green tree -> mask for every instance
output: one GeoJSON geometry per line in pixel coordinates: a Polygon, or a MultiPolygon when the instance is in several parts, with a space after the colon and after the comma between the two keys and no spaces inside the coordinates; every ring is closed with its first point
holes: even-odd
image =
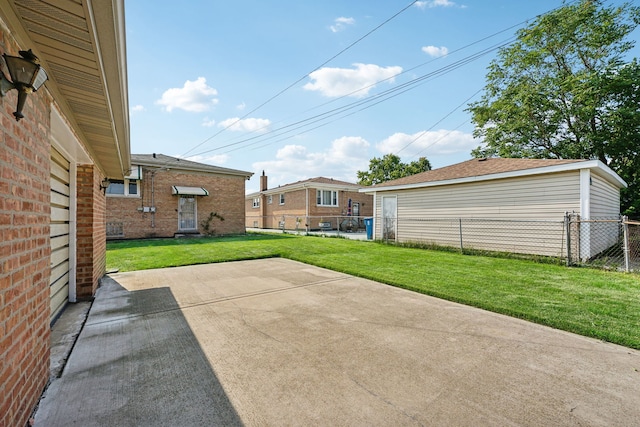
{"type": "Polygon", "coordinates": [[[387,154],[380,158],[375,157],[369,161],[369,171],[357,171],[358,184],[365,185],[371,185],[411,175],[425,171],[431,170],[431,165],[426,157],[422,157],[418,160],[407,164],[401,162],[400,157],[394,154],[387,154]]]}
{"type": "Polygon", "coordinates": [[[475,126],[474,136],[483,139],[484,144],[471,153],[477,157],[570,158],[598,159],[616,171],[630,186],[623,192],[622,208],[629,214],[640,213],[639,177],[637,171],[639,166],[638,153],[640,146],[639,64],[636,59],[625,63],[624,56],[636,43],[627,37],[640,23],[640,8],[627,3],[617,7],[604,7],[601,0],[583,0],[565,5],[537,18],[530,26],[518,32],[516,42],[500,50],[496,58],[489,66],[485,91],[481,100],[468,106],[475,126]]]}

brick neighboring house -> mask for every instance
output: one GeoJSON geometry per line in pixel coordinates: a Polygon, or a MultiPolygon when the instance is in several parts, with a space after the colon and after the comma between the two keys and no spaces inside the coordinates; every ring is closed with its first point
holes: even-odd
{"type": "Polygon", "coordinates": [[[107,190],[107,239],[165,237],[172,237],[183,234],[208,234],[202,224],[213,212],[219,216],[210,219],[210,233],[217,235],[245,233],[245,214],[244,205],[245,183],[254,173],[204,164],[160,154],[131,154],[132,172],[122,180],[112,180],[107,190]]]}
{"type": "MultiPolygon", "coordinates": [[[[49,379],[50,327],[67,303],[92,297],[105,271],[105,197],[99,184],[106,177],[120,179],[129,168],[129,122],[123,0],[88,0],[1,0],[0,5],[0,53],[16,57],[19,51],[31,49],[48,75],[48,81],[35,92],[27,95],[21,120],[16,122],[17,90],[10,90],[0,98],[0,272],[0,426],[25,426],[49,379]]],[[[0,57],[0,70],[10,79],[5,62],[0,57]]]]}
{"type": "Polygon", "coordinates": [[[325,229],[335,229],[355,226],[359,228],[364,228],[362,218],[373,215],[373,199],[371,195],[358,192],[363,186],[356,184],[323,177],[317,177],[268,189],[267,178],[263,171],[260,181],[260,191],[246,195],[245,203],[246,221],[246,227],[270,229],[284,228],[290,230],[296,229],[307,231],[325,229]]]}

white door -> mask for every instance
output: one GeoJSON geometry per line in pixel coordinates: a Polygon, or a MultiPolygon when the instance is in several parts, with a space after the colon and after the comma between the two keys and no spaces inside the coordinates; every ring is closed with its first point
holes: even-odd
{"type": "Polygon", "coordinates": [[[382,199],[382,236],[383,240],[396,240],[397,226],[397,196],[384,196],[382,199]]]}
{"type": "Polygon", "coordinates": [[[71,200],[70,183],[70,163],[56,150],[52,148],[51,154],[50,193],[51,204],[50,223],[50,244],[51,248],[50,263],[51,267],[50,286],[50,319],[54,319],[64,307],[68,300],[69,296],[70,262],[70,204],[71,200]]]}
{"type": "Polygon", "coordinates": [[[196,197],[191,195],[183,195],[179,197],[179,202],[178,217],[179,223],[178,227],[179,231],[192,231],[197,230],[197,206],[196,197]]]}

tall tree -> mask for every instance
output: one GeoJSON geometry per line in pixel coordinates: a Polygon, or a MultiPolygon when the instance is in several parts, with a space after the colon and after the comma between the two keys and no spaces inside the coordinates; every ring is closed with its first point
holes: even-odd
{"type": "Polygon", "coordinates": [[[474,136],[484,139],[484,144],[471,153],[477,157],[574,158],[598,159],[613,168],[630,185],[623,193],[622,208],[630,214],[640,214],[639,176],[637,171],[640,164],[640,106],[638,98],[640,68],[636,59],[625,63],[625,55],[635,44],[627,37],[640,23],[640,8],[627,3],[618,7],[604,6],[600,0],[584,0],[567,4],[540,17],[528,27],[517,32],[517,41],[501,50],[489,67],[485,92],[481,100],[468,106],[475,126],[474,136]]]}
{"type": "Polygon", "coordinates": [[[371,185],[415,174],[421,172],[431,170],[431,165],[426,157],[422,157],[418,160],[407,164],[401,162],[400,157],[394,154],[387,154],[380,158],[374,158],[370,160],[369,167],[369,171],[357,171],[358,184],[365,185],[371,185]]]}

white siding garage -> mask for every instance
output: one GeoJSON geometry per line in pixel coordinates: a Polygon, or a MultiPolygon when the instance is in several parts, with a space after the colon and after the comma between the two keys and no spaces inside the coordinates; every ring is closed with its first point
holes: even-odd
{"type": "MultiPolygon", "coordinates": [[[[619,190],[627,184],[600,161],[570,160],[503,159],[473,159],[472,160],[369,187],[360,191],[374,194],[375,205],[374,222],[374,238],[395,240],[399,242],[424,242],[438,245],[460,247],[461,236],[475,248],[498,251],[556,256],[561,255],[565,246],[564,217],[566,212],[579,214],[583,219],[618,216],[620,203],[619,190]],[[395,213],[383,212],[382,202],[392,197],[396,199],[395,213]],[[533,231],[530,227],[540,227],[533,231]]],[[[583,243],[582,254],[595,253],[603,248],[597,247],[586,235],[580,237],[583,243]]],[[[612,231],[609,241],[615,241],[618,236],[612,231]]],[[[607,241],[599,240],[598,246],[606,245],[607,241]]]]}

